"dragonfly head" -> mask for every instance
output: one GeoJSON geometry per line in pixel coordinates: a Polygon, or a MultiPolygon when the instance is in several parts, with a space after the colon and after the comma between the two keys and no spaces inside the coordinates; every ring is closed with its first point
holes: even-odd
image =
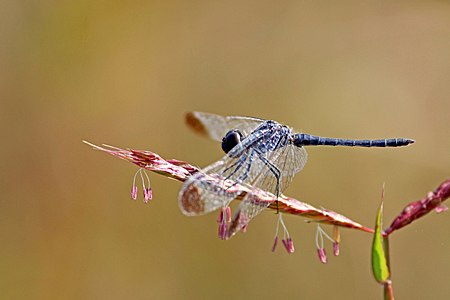
{"type": "Polygon", "coordinates": [[[238,130],[232,130],[228,132],[222,140],[222,148],[225,153],[227,153],[237,145],[240,143],[243,137],[242,133],[238,130]]]}

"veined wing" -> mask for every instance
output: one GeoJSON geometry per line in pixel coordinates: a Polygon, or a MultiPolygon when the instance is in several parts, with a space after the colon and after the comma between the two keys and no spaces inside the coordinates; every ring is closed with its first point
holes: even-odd
{"type": "Polygon", "coordinates": [[[292,180],[293,176],[303,168],[307,160],[307,153],[303,147],[297,147],[291,143],[283,147],[269,153],[267,159],[280,170],[281,175],[278,182],[274,172],[260,159],[257,163],[265,166],[259,168],[263,170],[254,180],[251,184],[253,188],[252,192],[248,193],[243,200],[234,216],[228,232],[228,237],[232,236],[237,232],[241,230],[255,217],[270,205],[272,202],[266,201],[262,201],[252,195],[261,194],[261,190],[269,192],[275,196],[278,196],[288,187],[292,180]],[[279,186],[277,195],[277,183],[279,186]]]}
{"type": "MultiPolygon", "coordinates": [[[[267,155],[267,160],[280,171],[281,176],[278,181],[279,187],[278,193],[280,194],[285,191],[291,182],[295,174],[301,171],[304,167],[307,161],[307,151],[302,147],[298,147],[289,142],[287,145],[270,152],[267,155]]],[[[255,180],[255,181],[252,185],[260,189],[267,191],[276,195],[276,188],[277,180],[276,175],[267,165],[263,170],[255,180]]]]}
{"type": "Polygon", "coordinates": [[[222,116],[214,114],[201,112],[190,112],[186,114],[186,123],[193,131],[217,141],[222,141],[222,139],[230,130],[239,129],[246,138],[255,128],[266,120],[251,117],[231,116],[222,116]]]}

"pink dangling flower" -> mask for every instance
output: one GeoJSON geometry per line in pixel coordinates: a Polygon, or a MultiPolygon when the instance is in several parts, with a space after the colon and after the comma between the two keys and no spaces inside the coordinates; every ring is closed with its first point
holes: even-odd
{"type": "Polygon", "coordinates": [[[152,191],[151,187],[147,187],[149,188],[144,188],[143,193],[144,191],[144,203],[148,203],[152,198],[152,191]]]}
{"type": "Polygon", "coordinates": [[[138,188],[136,184],[136,176],[139,174],[141,178],[143,188],[144,202],[144,203],[148,203],[152,198],[152,190],[150,186],[150,181],[149,177],[144,170],[145,169],[140,168],[135,174],[133,180],[133,182],[131,192],[131,198],[134,200],[138,199],[137,198],[138,188]],[[143,174],[146,176],[147,180],[147,185],[146,187],[145,182],[143,174]]]}
{"type": "Polygon", "coordinates": [[[138,189],[136,185],[134,185],[134,182],[131,190],[131,198],[132,200],[136,200],[137,199],[137,195],[138,189]]]}
{"type": "Polygon", "coordinates": [[[231,218],[231,209],[228,205],[227,207],[222,207],[221,211],[219,212],[219,216],[217,220],[219,224],[218,231],[218,235],[220,239],[225,240],[227,239],[228,229],[228,223],[230,222],[231,218]]]}
{"type": "Polygon", "coordinates": [[[318,252],[319,260],[324,264],[328,263],[327,262],[327,257],[326,252],[324,248],[317,248],[318,252]]]}
{"type": "Polygon", "coordinates": [[[272,247],[272,252],[274,252],[277,246],[278,242],[278,236],[280,223],[282,225],[284,232],[284,237],[282,240],[282,242],[286,250],[289,254],[294,253],[295,250],[293,242],[286,227],[282,218],[282,214],[279,214],[278,217],[275,236],[274,243],[272,247]]]}

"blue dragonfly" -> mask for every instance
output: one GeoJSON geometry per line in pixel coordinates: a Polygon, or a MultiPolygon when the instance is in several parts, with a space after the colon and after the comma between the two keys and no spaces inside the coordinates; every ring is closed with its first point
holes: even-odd
{"type": "MultiPolygon", "coordinates": [[[[306,164],[307,154],[305,147],[310,146],[382,147],[394,147],[407,146],[415,141],[411,139],[400,138],[369,140],[357,140],[323,137],[302,133],[296,133],[290,128],[275,121],[250,117],[232,116],[222,116],[209,113],[197,112],[191,112],[186,115],[187,124],[196,132],[221,142],[225,156],[190,177],[183,185],[179,194],[179,204],[183,213],[190,216],[201,215],[222,208],[228,207],[231,201],[238,197],[246,190],[259,189],[273,194],[275,200],[287,188],[296,173],[300,172],[306,164]],[[245,188],[232,188],[238,185],[245,188]]],[[[232,222],[238,221],[238,225],[233,227],[233,231],[228,233],[228,237],[247,226],[248,222],[270,205],[270,201],[256,201],[251,197],[252,193],[248,193],[244,196],[232,222]]]]}

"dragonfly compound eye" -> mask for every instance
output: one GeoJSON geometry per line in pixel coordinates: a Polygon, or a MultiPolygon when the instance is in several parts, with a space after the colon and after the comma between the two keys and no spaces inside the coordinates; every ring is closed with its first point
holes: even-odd
{"type": "Polygon", "coordinates": [[[238,130],[232,130],[228,132],[222,140],[222,148],[225,153],[227,153],[237,145],[241,142],[242,137],[243,137],[241,132],[238,130]]]}

